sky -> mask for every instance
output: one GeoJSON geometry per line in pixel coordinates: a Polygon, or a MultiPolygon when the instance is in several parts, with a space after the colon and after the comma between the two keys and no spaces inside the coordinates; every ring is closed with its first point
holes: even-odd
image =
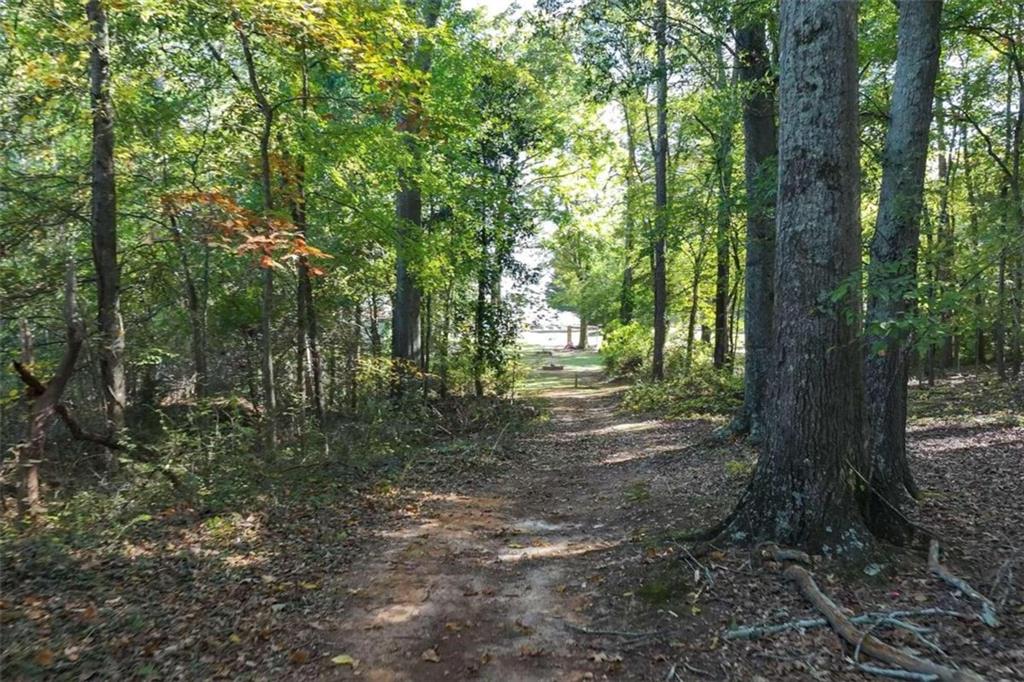
{"type": "MultiPolygon", "coordinates": [[[[530,246],[518,249],[517,258],[531,267],[542,266],[541,281],[529,288],[530,303],[525,307],[525,322],[532,324],[541,324],[546,327],[562,327],[579,324],[578,317],[571,313],[551,310],[543,301],[543,293],[551,277],[550,271],[543,267],[548,255],[543,249],[530,246]]],[[[496,16],[514,5],[523,10],[532,9],[536,0],[462,0],[462,8],[467,9],[483,8],[488,16],[496,16]]],[[[505,277],[503,283],[503,289],[508,290],[516,288],[511,279],[505,277]]]]}
{"type": "Polygon", "coordinates": [[[519,6],[522,9],[530,9],[534,4],[534,0],[462,0],[462,6],[466,9],[472,9],[480,7],[484,8],[489,16],[493,16],[498,14],[505,10],[514,4],[519,6]]]}

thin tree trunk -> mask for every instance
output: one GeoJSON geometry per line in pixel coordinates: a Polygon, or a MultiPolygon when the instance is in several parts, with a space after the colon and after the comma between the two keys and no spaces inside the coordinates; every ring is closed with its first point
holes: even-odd
{"type": "MultiPolygon", "coordinates": [[[[978,204],[972,170],[972,161],[969,156],[969,147],[966,126],[963,133],[964,175],[967,194],[970,234],[976,250],[980,245],[980,227],[978,221],[978,204]]],[[[974,299],[974,317],[975,321],[973,362],[978,368],[986,363],[986,343],[985,328],[982,321],[985,309],[985,294],[983,289],[979,288],[974,299]]]]}
{"type": "Polygon", "coordinates": [[[175,214],[171,213],[169,219],[171,232],[178,254],[184,285],[185,301],[190,323],[190,348],[195,379],[194,394],[197,399],[206,397],[208,385],[208,363],[207,359],[205,306],[193,276],[184,239],[175,214]]]}
{"type": "Polygon", "coordinates": [[[624,98],[622,104],[624,117],[626,122],[627,144],[627,166],[625,170],[626,189],[625,194],[623,249],[624,255],[623,272],[619,303],[619,320],[621,324],[626,325],[632,321],[634,312],[634,275],[633,270],[634,226],[633,203],[636,190],[636,181],[635,172],[637,163],[636,156],[636,143],[627,103],[624,98]]]}
{"type": "Polygon", "coordinates": [[[917,496],[906,452],[907,385],[909,373],[910,337],[898,323],[913,312],[910,298],[915,290],[924,178],[935,81],[938,70],[940,48],[939,29],[943,2],[900,2],[897,63],[886,143],[879,210],[870,251],[866,329],[865,391],[868,422],[867,441],[869,491],[867,495],[866,520],[873,533],[899,543],[908,540],[911,529],[900,511],[908,494],[917,496]]]}
{"type": "Polygon", "coordinates": [[[382,345],[380,333],[380,319],[377,298],[376,294],[371,294],[370,299],[370,332],[371,352],[374,357],[380,357],[382,350],[382,345]]]}
{"type": "Polygon", "coordinates": [[[484,335],[487,275],[482,269],[478,276],[474,326],[475,342],[473,372],[475,395],[479,398],[484,396],[483,374],[484,368],[484,335]]]}
{"type": "MultiPolygon", "coordinates": [[[[715,158],[718,198],[716,214],[716,236],[715,240],[716,276],[714,309],[715,329],[713,357],[713,368],[724,369],[729,365],[730,332],[729,317],[730,283],[730,231],[731,217],[732,153],[733,113],[731,108],[723,112],[721,126],[717,136],[715,158]]],[[[722,91],[728,88],[724,59],[720,49],[717,54],[718,76],[718,86],[722,91]]]]}
{"type": "MultiPolygon", "coordinates": [[[[78,312],[76,300],[76,280],[73,260],[69,258],[66,271],[64,313],[67,328],[65,351],[51,380],[44,385],[28,383],[27,393],[31,401],[27,442],[17,448],[17,466],[20,472],[19,480],[18,507],[20,513],[34,515],[42,511],[38,466],[44,459],[46,437],[49,423],[55,412],[65,389],[73,373],[78,356],[86,337],[86,330],[78,312]]],[[[15,362],[15,369],[23,378],[31,376],[27,365],[15,362]]]]}
{"type": "Polygon", "coordinates": [[[578,341],[576,348],[580,350],[586,350],[588,347],[588,336],[589,332],[588,327],[588,320],[584,317],[581,316],[580,321],[580,326],[578,336],[578,341]]]}
{"type": "Polygon", "coordinates": [[[775,84],[769,76],[770,66],[764,27],[761,23],[741,28],[736,35],[739,65],[739,76],[747,88],[743,111],[744,129],[745,184],[747,197],[744,320],[745,353],[744,360],[744,404],[731,426],[734,433],[748,433],[751,441],[757,443],[763,441],[766,429],[765,396],[770,364],[774,294],[775,228],[774,222],[777,133],[775,118],[775,84]]]}
{"type": "MultiPolygon", "coordinates": [[[[935,98],[935,115],[938,144],[939,213],[936,234],[935,277],[938,296],[944,299],[944,293],[955,286],[953,279],[953,269],[955,254],[955,238],[952,215],[949,207],[951,187],[954,174],[955,134],[952,144],[947,140],[945,108],[943,100],[941,96],[935,98]]],[[[955,350],[953,334],[947,333],[942,339],[935,355],[937,366],[948,369],[953,364],[955,350]]],[[[943,308],[941,315],[943,330],[949,332],[953,324],[953,312],[943,308]]],[[[941,0],[938,3],[941,11],[941,0]]]]}
{"type": "Polygon", "coordinates": [[[362,307],[357,301],[352,308],[352,314],[351,327],[349,335],[348,351],[346,355],[346,367],[349,383],[347,394],[349,413],[354,416],[358,413],[358,380],[359,358],[361,347],[361,329],[362,307]]]}
{"type": "Polygon", "coordinates": [[[1007,250],[1005,246],[1000,252],[998,265],[996,313],[993,334],[994,357],[998,376],[1002,379],[1007,379],[1005,323],[1006,315],[1006,292],[1007,250]]]}
{"type": "Polygon", "coordinates": [[[699,297],[700,283],[703,273],[703,258],[694,258],[694,272],[690,284],[690,303],[688,313],[687,331],[686,352],[686,367],[688,371],[692,366],[698,312],[699,308],[699,297]]]}
{"type": "Polygon", "coordinates": [[[102,0],[89,0],[86,5],[86,13],[91,25],[90,70],[92,117],[92,189],[91,206],[92,252],[97,278],[97,314],[101,343],[100,362],[108,435],[113,437],[125,424],[126,389],[124,360],[125,340],[120,308],[120,288],[116,205],[114,112],[110,94],[109,44],[107,18],[102,0]]]}
{"type": "Polygon", "coordinates": [[[657,0],[656,39],[657,63],[656,67],[657,87],[657,134],[655,156],[655,233],[653,243],[653,261],[654,333],[652,365],[652,375],[655,380],[664,379],[664,355],[667,332],[667,293],[665,253],[668,216],[667,209],[667,165],[668,147],[667,124],[667,9],[666,0],[657,0]]]}
{"type": "Polygon", "coordinates": [[[753,478],[727,533],[751,541],[769,539],[788,545],[841,555],[860,552],[868,536],[860,519],[851,469],[862,464],[862,396],[858,291],[850,283],[860,264],[857,38],[857,3],[828,0],[782,0],[780,15],[781,50],[779,92],[779,186],[775,283],[774,356],[775,370],[770,386],[768,439],[753,478]],[[821,304],[844,285],[850,289],[827,309],[821,304]]]}
{"type": "MultiPolygon", "coordinates": [[[[262,388],[265,425],[265,445],[269,453],[277,446],[277,410],[273,358],[272,327],[274,288],[273,269],[269,266],[265,266],[262,273],[261,317],[260,322],[261,337],[260,344],[262,388]]],[[[242,48],[251,92],[261,116],[261,127],[259,137],[260,170],[263,213],[264,218],[269,219],[273,210],[273,199],[271,181],[270,143],[273,129],[274,111],[263,90],[258,77],[248,35],[242,26],[241,18],[236,10],[235,17],[236,31],[242,48]]]]}
{"type": "Polygon", "coordinates": [[[442,325],[442,334],[439,347],[439,352],[441,359],[440,382],[440,394],[441,398],[446,398],[448,394],[449,349],[449,345],[451,321],[452,293],[453,283],[449,283],[448,288],[445,293],[443,318],[442,325]]]}

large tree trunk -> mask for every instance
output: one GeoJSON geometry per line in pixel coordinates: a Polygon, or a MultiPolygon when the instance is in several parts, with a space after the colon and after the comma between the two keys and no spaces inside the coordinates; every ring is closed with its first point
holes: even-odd
{"type": "Polygon", "coordinates": [[[747,198],[744,321],[745,356],[744,361],[744,403],[731,428],[736,433],[748,432],[752,442],[761,442],[765,435],[765,394],[770,362],[772,317],[774,298],[775,227],[774,222],[777,134],[775,118],[775,85],[769,76],[770,64],[764,26],[759,23],[738,30],[736,36],[739,65],[739,76],[747,88],[743,109],[744,131],[745,182],[747,198]]]}
{"type": "Polygon", "coordinates": [[[770,385],[769,426],[765,450],[728,533],[748,541],[766,539],[836,555],[860,552],[869,536],[859,517],[852,469],[862,461],[862,361],[858,342],[859,296],[853,279],[860,265],[857,37],[857,3],[828,0],[781,0],[779,175],[775,316],[773,326],[775,371],[770,385]],[[826,304],[843,285],[849,290],[832,304],[826,304]]]}
{"type": "Polygon", "coordinates": [[[657,0],[656,40],[657,60],[657,99],[656,110],[657,124],[655,158],[655,233],[653,243],[653,261],[654,331],[652,365],[652,375],[655,380],[664,379],[664,354],[667,332],[667,294],[665,253],[668,216],[667,211],[667,166],[668,146],[667,123],[667,61],[666,57],[667,35],[667,9],[666,0],[657,0]]]}
{"type": "Polygon", "coordinates": [[[393,360],[408,363],[418,363],[420,352],[420,309],[422,293],[410,270],[407,253],[413,248],[411,242],[417,238],[422,225],[422,202],[419,188],[407,175],[403,175],[402,187],[396,200],[396,212],[399,223],[399,244],[396,259],[396,288],[392,313],[392,337],[391,356],[393,360]]]}
{"type": "Polygon", "coordinates": [[[584,350],[588,348],[589,323],[586,317],[580,316],[580,325],[578,337],[578,342],[575,347],[580,350],[584,350]]]}
{"type": "Polygon", "coordinates": [[[90,69],[92,118],[92,191],[91,204],[92,252],[97,278],[97,303],[98,325],[102,343],[100,359],[104,401],[108,432],[112,435],[124,427],[124,413],[126,402],[126,390],[124,360],[124,331],[119,307],[120,303],[114,151],[115,145],[114,114],[110,93],[108,25],[103,3],[99,0],[89,0],[85,6],[92,30],[90,69]]]}
{"type": "MultiPolygon", "coordinates": [[[[411,269],[410,256],[419,240],[423,224],[421,190],[418,176],[420,161],[420,152],[418,138],[420,131],[420,101],[413,95],[402,114],[397,128],[405,134],[405,142],[413,162],[411,168],[401,170],[399,174],[400,189],[396,198],[397,238],[396,273],[396,286],[392,317],[392,337],[391,358],[399,365],[395,388],[401,390],[402,365],[418,364],[420,360],[420,310],[422,293],[411,269]]],[[[427,45],[415,45],[412,57],[415,67],[424,74],[431,70],[432,55],[427,45]]],[[[426,0],[422,18],[424,26],[429,29],[436,25],[439,12],[439,0],[426,0]]]]}
{"type": "Polygon", "coordinates": [[[915,289],[923,188],[934,87],[939,63],[939,27],[943,2],[914,2],[905,0],[899,4],[898,55],[883,166],[882,187],[868,270],[868,303],[866,319],[866,341],[865,386],[868,423],[867,440],[869,490],[866,519],[873,533],[895,541],[906,541],[911,530],[900,510],[908,494],[916,494],[906,452],[907,383],[911,350],[909,334],[898,323],[912,313],[911,297],[915,289]]]}

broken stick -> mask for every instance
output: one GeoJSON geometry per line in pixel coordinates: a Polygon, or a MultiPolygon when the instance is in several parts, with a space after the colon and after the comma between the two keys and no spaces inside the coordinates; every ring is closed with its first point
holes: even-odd
{"type": "Polygon", "coordinates": [[[939,542],[933,539],[929,545],[928,567],[931,572],[948,584],[981,604],[981,611],[978,618],[988,627],[999,627],[999,622],[995,606],[989,599],[980,593],[964,580],[951,573],[939,560],[939,542]]]}
{"type": "Polygon", "coordinates": [[[909,655],[885,643],[868,633],[862,632],[843,614],[832,600],[819,589],[810,573],[801,566],[791,565],[784,572],[785,577],[796,584],[800,592],[825,618],[831,627],[843,640],[874,659],[908,672],[917,674],[921,678],[934,679],[940,682],[979,682],[983,679],[971,671],[954,669],[920,658],[909,655]]]}
{"type": "MultiPolygon", "coordinates": [[[[722,637],[727,640],[740,639],[755,639],[791,630],[804,630],[830,625],[824,618],[812,618],[788,621],[783,623],[738,627],[727,630],[722,637]]],[[[909,617],[936,616],[948,616],[963,619],[973,618],[967,614],[938,608],[926,608],[915,610],[901,610],[889,612],[871,612],[851,617],[850,622],[856,624],[895,624],[897,619],[909,617]]],[[[921,628],[922,633],[928,628],[921,628]]]]}

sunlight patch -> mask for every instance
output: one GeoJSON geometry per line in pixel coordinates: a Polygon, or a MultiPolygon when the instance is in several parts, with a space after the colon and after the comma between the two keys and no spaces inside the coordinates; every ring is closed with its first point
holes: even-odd
{"type": "Polygon", "coordinates": [[[545,558],[557,558],[574,556],[607,549],[617,546],[621,541],[610,542],[604,541],[581,542],[575,543],[569,540],[539,546],[518,548],[499,554],[497,558],[498,562],[515,562],[525,560],[545,558]]]}
{"type": "Polygon", "coordinates": [[[372,624],[381,626],[386,625],[392,625],[407,622],[421,613],[423,609],[423,605],[417,604],[396,604],[382,608],[372,617],[372,624]]]}
{"type": "Polygon", "coordinates": [[[646,431],[660,426],[661,422],[657,420],[648,420],[640,422],[630,422],[612,425],[590,431],[590,435],[605,435],[617,433],[646,431]]]}

